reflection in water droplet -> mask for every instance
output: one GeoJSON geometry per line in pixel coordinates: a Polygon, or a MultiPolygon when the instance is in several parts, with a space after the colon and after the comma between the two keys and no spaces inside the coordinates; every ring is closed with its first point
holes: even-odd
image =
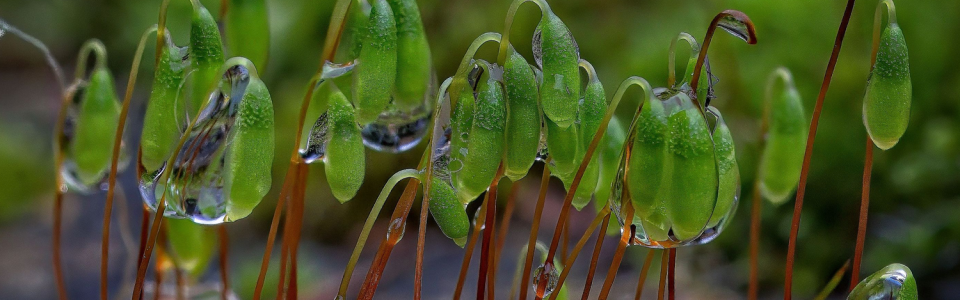
{"type": "Polygon", "coordinates": [[[227,147],[232,139],[231,130],[235,124],[237,113],[237,108],[249,82],[249,72],[242,66],[230,68],[224,76],[220,89],[211,94],[208,105],[201,111],[183,146],[177,154],[170,169],[166,163],[157,170],[144,170],[141,163],[140,191],[146,205],[153,210],[157,210],[157,205],[162,196],[166,204],[164,215],[168,217],[187,218],[198,224],[218,224],[224,222],[226,211],[226,200],[223,193],[224,182],[223,175],[227,147]],[[167,180],[162,183],[165,172],[169,172],[167,180]]]}
{"type": "Polygon", "coordinates": [[[541,127],[541,131],[538,148],[538,151],[535,158],[537,161],[544,162],[548,159],[549,153],[546,140],[546,136],[545,131],[543,127],[541,127]]]}
{"type": "Polygon", "coordinates": [[[542,58],[543,54],[542,49],[542,31],[539,26],[538,26],[533,35],[532,40],[532,52],[536,63],[539,68],[542,68],[542,58]]]}
{"type": "Polygon", "coordinates": [[[325,156],[326,146],[329,137],[328,133],[327,112],[323,112],[319,117],[314,124],[308,137],[306,149],[300,149],[299,151],[301,156],[307,164],[309,164],[321,159],[325,156]]]}
{"type": "Polygon", "coordinates": [[[429,128],[431,116],[429,106],[424,105],[409,112],[402,112],[394,110],[382,113],[377,120],[372,123],[364,125],[361,132],[363,139],[364,145],[374,150],[395,153],[406,151],[416,146],[426,133],[429,128]]]}
{"type": "Polygon", "coordinates": [[[552,264],[541,264],[534,273],[533,278],[534,287],[536,288],[537,296],[540,298],[546,298],[555,290],[559,281],[560,271],[552,264]],[[539,287],[542,280],[546,280],[545,287],[543,291],[539,287]]]}
{"type": "Polygon", "coordinates": [[[916,283],[912,273],[909,268],[901,264],[894,263],[869,276],[859,283],[849,295],[847,299],[852,300],[918,300],[916,283]]]}
{"type": "MultiPolygon", "coordinates": [[[[60,152],[63,153],[64,159],[63,163],[60,169],[60,175],[64,183],[60,190],[65,193],[71,191],[83,194],[87,194],[92,193],[98,190],[106,190],[109,173],[109,163],[99,172],[95,174],[87,174],[79,170],[76,161],[74,160],[73,145],[75,141],[76,127],[79,120],[79,115],[81,103],[86,87],[85,85],[81,85],[76,92],[72,101],[68,105],[61,135],[59,137],[60,152]]],[[[125,143],[121,141],[120,155],[117,168],[118,172],[124,169],[129,161],[129,156],[126,152],[126,148],[125,143]]],[[[112,144],[110,148],[112,152],[112,144]]]]}
{"type": "Polygon", "coordinates": [[[405,233],[405,222],[398,218],[391,221],[390,226],[388,229],[388,235],[392,235],[394,232],[398,232],[399,234],[396,239],[398,241],[403,238],[403,237],[405,233]]]}
{"type": "Polygon", "coordinates": [[[751,42],[751,36],[749,32],[749,28],[743,20],[731,15],[727,15],[722,17],[718,24],[718,27],[748,43],[751,42]]]}

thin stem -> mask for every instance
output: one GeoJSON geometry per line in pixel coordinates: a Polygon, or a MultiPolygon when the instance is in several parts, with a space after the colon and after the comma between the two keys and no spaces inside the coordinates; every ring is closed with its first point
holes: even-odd
{"type": "Polygon", "coordinates": [[[217,226],[219,241],[219,261],[220,277],[222,285],[221,296],[221,300],[226,300],[228,299],[230,284],[229,286],[228,265],[229,243],[229,236],[224,223],[217,226]]]}
{"type": "Polygon", "coordinates": [[[668,251],[669,255],[669,259],[668,282],[668,291],[669,299],[672,300],[675,298],[675,286],[676,268],[675,270],[676,262],[676,254],[677,248],[670,248],[668,251]]]}
{"type": "Polygon", "coordinates": [[[77,87],[76,83],[65,89],[64,91],[55,129],[55,133],[54,164],[57,175],[55,178],[55,190],[52,235],[52,261],[55,280],[59,299],[63,300],[67,299],[65,284],[62,273],[61,254],[62,206],[64,195],[67,189],[60,172],[63,166],[65,148],[64,143],[66,139],[64,135],[64,129],[67,113],[67,109],[75,94],[77,87]]]}
{"type": "Polygon", "coordinates": [[[640,300],[642,295],[644,285],[648,272],[651,263],[655,253],[651,248],[648,252],[644,261],[638,281],[635,297],[634,300],[640,300]]]}
{"type": "MultiPolygon", "coordinates": [[[[285,180],[281,192],[280,197],[278,198],[268,235],[266,243],[265,250],[261,263],[261,267],[253,296],[253,300],[258,300],[260,299],[267,270],[268,270],[271,254],[277,231],[282,210],[286,205],[286,201],[292,181],[288,180],[285,180]]],[[[285,178],[292,178],[296,173],[301,163],[294,160],[291,167],[289,167],[285,178]]]]}
{"type": "Polygon", "coordinates": [[[613,261],[610,266],[598,299],[607,299],[611,288],[617,274],[618,269],[623,257],[624,252],[631,235],[629,230],[621,230],[622,232],[621,236],[613,261]]]}
{"type": "MultiPolygon", "coordinates": [[[[83,44],[80,49],[77,62],[77,67],[75,71],[75,79],[81,79],[85,76],[87,69],[87,61],[91,51],[95,56],[95,65],[94,70],[106,68],[107,53],[105,47],[101,41],[97,39],[90,39],[83,44]]],[[[148,30],[142,39],[145,40],[145,36],[152,30],[148,30]]]]}
{"type": "MultiPolygon", "coordinates": [[[[113,144],[111,162],[107,185],[107,194],[104,207],[104,213],[102,230],[100,276],[100,299],[106,300],[108,296],[108,267],[110,227],[118,165],[125,125],[142,57],[149,35],[158,30],[156,26],[152,26],[143,33],[133,59],[121,108],[113,144]]],[[[102,43],[97,42],[85,44],[84,49],[93,49],[97,54],[97,68],[102,68],[102,64],[106,59],[102,43]]],[[[85,64],[85,51],[81,51],[79,64],[85,64]]],[[[78,79],[83,73],[82,67],[78,67],[77,73],[78,79]]]]}
{"type": "Polygon", "coordinates": [[[390,193],[395,185],[401,180],[409,178],[420,179],[420,171],[413,169],[405,169],[396,173],[388,179],[370,212],[367,217],[358,240],[349,260],[341,281],[340,290],[340,296],[345,296],[346,291],[356,263],[365,244],[374,223],[390,193]]]}
{"type": "MultiPolygon", "coordinates": [[[[681,32],[678,37],[671,41],[668,58],[668,81],[667,86],[671,87],[675,85],[676,81],[676,76],[675,74],[676,70],[675,60],[676,62],[675,52],[678,41],[685,41],[690,47],[691,51],[690,56],[700,51],[699,45],[694,37],[689,34],[685,32],[681,32]]],[[[685,73],[681,79],[681,81],[687,77],[685,76],[691,75],[685,73]]]]}
{"type": "Polygon", "coordinates": [[[496,176],[487,190],[486,201],[487,209],[485,213],[485,225],[483,231],[483,238],[481,246],[481,256],[479,266],[477,293],[477,300],[484,300],[486,283],[488,278],[490,278],[489,291],[489,295],[493,298],[495,282],[492,275],[487,272],[492,269],[491,248],[496,230],[496,205],[498,183],[503,174],[503,165],[501,164],[498,168],[496,176]]]}
{"type": "Polygon", "coordinates": [[[856,0],[848,0],[829,61],[826,70],[819,94],[814,108],[813,115],[808,135],[804,156],[796,197],[794,210],[792,220],[786,263],[784,294],[784,299],[788,300],[792,299],[792,283],[794,260],[796,248],[796,241],[798,232],[810,162],[820,116],[822,110],[823,102],[826,96],[842,44],[846,29],[850,19],[854,5],[856,0]]]}
{"type": "Polygon", "coordinates": [[[658,300],[664,300],[664,295],[666,291],[665,287],[667,278],[668,262],[668,251],[663,250],[665,251],[661,251],[661,263],[659,284],[658,291],[658,300]]]}
{"type": "Polygon", "coordinates": [[[873,38],[871,60],[871,72],[875,63],[880,41],[880,37],[882,30],[882,20],[883,8],[886,8],[887,16],[887,24],[895,24],[897,23],[895,6],[892,0],[881,0],[876,9],[874,22],[873,38]]]}
{"type": "Polygon", "coordinates": [[[350,8],[353,1],[349,0],[338,0],[334,6],[327,32],[323,50],[321,58],[321,62],[328,61],[332,62],[342,36],[344,26],[347,20],[346,16],[350,8]]]}
{"type": "Polygon", "coordinates": [[[599,256],[610,220],[611,216],[608,212],[606,219],[605,217],[600,227],[600,231],[598,233],[589,268],[582,293],[581,300],[587,300],[589,296],[598,262],[599,256]]]}
{"type": "Polygon", "coordinates": [[[831,279],[824,287],[817,296],[812,299],[817,300],[822,300],[826,299],[829,295],[836,287],[842,279],[846,271],[850,265],[850,260],[848,259],[840,269],[836,271],[831,279]]]}
{"type": "MultiPolygon", "coordinates": [[[[465,248],[466,249],[458,278],[458,280],[453,297],[454,300],[459,300],[464,284],[467,272],[469,267],[476,242],[479,238],[479,234],[484,225],[484,219],[476,218],[474,221],[474,227],[469,240],[465,248]]],[[[485,216],[487,208],[487,202],[484,202],[481,206],[476,216],[485,216]]]]}
{"type": "Polygon", "coordinates": [[[288,300],[293,300],[298,299],[298,251],[301,238],[304,209],[304,199],[306,184],[306,180],[310,169],[304,166],[300,168],[300,174],[298,175],[296,184],[294,188],[296,192],[294,196],[293,207],[293,212],[291,216],[293,220],[292,233],[291,260],[291,271],[288,295],[288,300]]]}
{"type": "Polygon", "coordinates": [[[634,119],[639,115],[643,107],[644,102],[652,97],[652,89],[649,83],[645,79],[635,76],[631,76],[622,82],[609,106],[605,115],[587,150],[581,162],[578,170],[568,190],[563,203],[546,260],[548,264],[553,261],[559,242],[562,229],[568,218],[573,198],[579,186],[588,164],[591,160],[594,152],[604,134],[613,115],[627,89],[631,86],[637,86],[641,88],[643,92],[643,96],[639,102],[638,106],[634,119]]]}
{"type": "Polygon", "coordinates": [[[57,81],[59,89],[62,94],[66,94],[68,88],[66,80],[61,67],[45,44],[39,40],[28,34],[9,24],[4,20],[0,18],[0,30],[9,32],[27,42],[39,50],[42,54],[48,66],[49,66],[57,81]]]}
{"type": "Polygon", "coordinates": [[[707,30],[703,43],[697,58],[697,62],[695,66],[691,80],[691,89],[693,92],[692,99],[699,109],[701,107],[696,96],[702,69],[706,59],[708,50],[715,32],[721,21],[727,19],[732,18],[736,21],[746,26],[745,36],[740,37],[749,44],[756,44],[757,40],[754,26],[748,15],[736,10],[725,10],[715,16],[707,30]]]}
{"type": "Polygon", "coordinates": [[[225,19],[229,9],[229,0],[221,0],[220,3],[219,14],[219,18],[218,18],[222,23],[225,19]]]}
{"type": "Polygon", "coordinates": [[[449,93],[451,96],[451,107],[456,107],[457,100],[464,87],[467,85],[466,76],[472,65],[473,58],[481,46],[488,42],[494,42],[501,43],[501,36],[499,33],[491,32],[487,32],[474,39],[469,46],[459,64],[452,81],[449,86],[449,93]]]}
{"type": "MultiPolygon", "coordinates": [[[[565,281],[579,253],[588,240],[601,223],[601,222],[606,223],[605,220],[609,220],[610,209],[608,204],[599,212],[576,245],[570,255],[565,258],[564,265],[565,266],[561,273],[556,286],[557,289],[562,288],[565,281]]],[[[555,300],[560,293],[556,292],[550,294],[550,300],[555,300]]],[[[602,240],[602,236],[598,236],[598,240],[602,240]]]]}
{"type": "Polygon", "coordinates": [[[511,222],[510,222],[515,209],[515,199],[520,187],[520,184],[513,182],[509,193],[502,221],[503,223],[497,236],[497,241],[493,265],[492,272],[496,273],[498,269],[500,260],[503,254],[502,250],[507,236],[509,232],[508,230],[511,222]]]}
{"type": "Polygon", "coordinates": [[[157,25],[157,39],[155,49],[155,65],[159,65],[160,57],[161,59],[162,48],[164,44],[163,36],[165,36],[166,32],[165,24],[170,0],[162,0],[159,10],[159,17],[157,25]]]}
{"type": "MultiPolygon", "coordinates": [[[[138,253],[136,257],[142,257],[145,252],[146,242],[148,235],[149,222],[150,218],[150,212],[144,205],[142,208],[142,213],[140,231],[140,241],[139,246],[138,253]]],[[[136,258],[137,265],[137,269],[141,268],[142,261],[136,258]]],[[[143,296],[142,291],[141,294],[137,297],[142,298],[143,296]]]]}
{"type": "Polygon", "coordinates": [[[537,237],[544,205],[547,189],[550,177],[550,171],[548,166],[546,165],[550,163],[550,157],[544,163],[543,172],[541,178],[541,183],[537,203],[535,208],[534,217],[531,227],[530,235],[528,241],[523,270],[521,277],[519,300],[525,300],[527,295],[529,280],[528,280],[532,267],[533,257],[537,241],[537,237]]]}
{"type": "Polygon", "coordinates": [[[873,160],[873,151],[874,145],[871,139],[867,135],[866,140],[865,160],[862,181],[862,191],[857,235],[853,267],[851,275],[850,290],[852,291],[859,281],[859,274],[865,240],[868,218],[868,214],[870,199],[870,189],[871,175],[873,160]]]}
{"type": "Polygon", "coordinates": [[[514,0],[508,10],[505,20],[505,28],[503,34],[503,38],[500,47],[497,61],[500,66],[505,64],[507,52],[507,47],[509,44],[510,31],[518,8],[523,4],[527,2],[533,2],[539,7],[542,16],[546,14],[552,14],[549,4],[543,0],[514,0]]]}

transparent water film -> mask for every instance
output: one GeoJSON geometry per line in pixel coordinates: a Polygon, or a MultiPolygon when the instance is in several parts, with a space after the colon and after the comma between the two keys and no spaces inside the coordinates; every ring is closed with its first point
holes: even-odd
{"type": "Polygon", "coordinates": [[[917,285],[913,275],[909,268],[904,265],[898,263],[894,263],[869,276],[859,283],[851,292],[847,298],[849,300],[914,300],[918,299],[917,285]]]}
{"type": "Polygon", "coordinates": [[[537,291],[537,296],[540,298],[546,298],[556,290],[559,281],[560,271],[554,264],[541,264],[535,271],[533,275],[533,285],[535,288],[539,286],[540,282],[546,280],[546,287],[544,291],[537,291]]]}
{"type": "Polygon", "coordinates": [[[739,196],[739,172],[729,131],[719,113],[711,107],[702,115],[684,91],[670,91],[661,88],[655,91],[659,99],[652,99],[646,103],[640,116],[631,126],[620,160],[620,166],[610,194],[611,207],[623,229],[633,236],[629,244],[653,248],[670,248],[708,243],[718,236],[736,208],[739,196]],[[631,205],[635,213],[631,216],[626,215],[625,205],[631,205]]]}
{"type": "Polygon", "coordinates": [[[314,120],[306,126],[310,126],[308,130],[305,130],[305,136],[301,138],[302,141],[298,151],[300,155],[304,160],[308,164],[323,160],[326,154],[326,148],[330,138],[327,108],[327,100],[330,91],[327,82],[328,81],[343,77],[353,71],[355,64],[351,63],[343,64],[335,64],[330,62],[326,62],[323,67],[320,77],[313,91],[313,98],[306,116],[307,121],[314,120]]]}
{"type": "Polygon", "coordinates": [[[717,24],[718,27],[736,37],[741,39],[746,42],[751,44],[755,43],[755,34],[751,25],[747,25],[750,21],[748,17],[741,12],[726,10],[717,24]]]}
{"type": "MultiPolygon", "coordinates": [[[[58,137],[60,147],[59,151],[63,152],[64,160],[59,171],[64,183],[66,190],[84,194],[92,193],[99,190],[106,190],[110,167],[110,158],[115,132],[105,132],[97,135],[103,140],[99,143],[106,151],[97,151],[96,156],[101,156],[102,166],[97,172],[85,172],[80,169],[76,161],[78,154],[76,150],[78,124],[82,120],[80,116],[82,103],[87,99],[88,86],[87,82],[82,82],[77,88],[67,108],[62,131],[58,137]]],[[[125,144],[121,140],[120,158],[118,162],[118,172],[124,168],[129,162],[125,144]]],[[[99,120],[92,120],[102,126],[116,126],[118,119],[108,119],[98,118],[99,120]]],[[[116,106],[118,113],[121,106],[118,100],[116,106]]]]}
{"type": "Polygon", "coordinates": [[[164,213],[166,217],[186,218],[200,224],[218,224],[225,221],[226,211],[226,201],[224,193],[224,166],[227,148],[232,139],[231,130],[235,124],[239,105],[250,79],[250,75],[244,66],[234,66],[225,73],[218,88],[210,94],[208,103],[200,112],[182,147],[174,159],[172,167],[165,163],[160,169],[152,171],[142,170],[140,181],[140,191],[146,205],[154,211],[162,197],[166,204],[164,213]]]}
{"type": "Polygon", "coordinates": [[[372,123],[362,124],[362,134],[364,145],[373,150],[392,153],[397,153],[407,151],[418,145],[429,130],[432,110],[432,101],[435,97],[434,91],[437,85],[431,68],[431,75],[426,88],[422,94],[414,100],[406,99],[395,90],[391,94],[390,104],[378,116],[372,123]],[[419,105],[408,105],[412,102],[419,105]]]}
{"type": "MultiPolygon", "coordinates": [[[[219,282],[214,282],[194,284],[189,284],[179,288],[183,295],[178,294],[178,289],[176,281],[172,280],[165,280],[158,287],[154,281],[145,282],[143,289],[144,299],[161,299],[208,300],[221,300],[223,295],[222,289],[223,285],[219,282]]],[[[227,292],[226,299],[231,300],[240,300],[241,298],[231,290],[227,292]]],[[[173,278],[174,274],[166,274],[164,278],[173,278]]]]}

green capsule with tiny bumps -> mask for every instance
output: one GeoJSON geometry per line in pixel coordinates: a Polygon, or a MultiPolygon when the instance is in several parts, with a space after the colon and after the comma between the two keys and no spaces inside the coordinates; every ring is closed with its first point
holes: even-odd
{"type": "Polygon", "coordinates": [[[600,211],[608,200],[620,163],[620,156],[626,137],[625,129],[617,116],[613,116],[610,121],[595,155],[599,155],[600,163],[599,177],[595,191],[595,196],[596,200],[594,203],[595,208],[600,211]]]}
{"type": "Polygon", "coordinates": [[[504,132],[506,120],[506,102],[502,84],[498,81],[500,74],[490,74],[498,71],[496,65],[489,65],[481,61],[487,71],[482,76],[477,87],[476,104],[470,132],[465,150],[462,167],[455,174],[456,190],[462,201],[468,202],[478,197],[493,181],[501,164],[504,146],[504,132]]]}
{"type": "Polygon", "coordinates": [[[328,100],[328,112],[329,140],[326,147],[326,155],[324,163],[327,181],[334,196],[342,203],[348,201],[354,197],[362,184],[365,174],[365,154],[360,129],[354,109],[345,96],[338,90],[334,88],[328,100]]]}
{"type": "Polygon", "coordinates": [[[681,107],[667,118],[670,134],[668,158],[672,163],[668,172],[670,176],[661,187],[666,194],[667,216],[672,222],[672,231],[679,240],[688,240],[698,236],[709,220],[717,198],[718,180],[717,165],[713,142],[706,120],[688,98],[681,92],[681,107]]]}
{"type": "Polygon", "coordinates": [[[424,95],[428,88],[431,78],[431,56],[430,49],[417,4],[415,0],[388,0],[394,13],[396,24],[397,37],[396,94],[395,105],[402,110],[416,108],[424,104],[424,95]]]}
{"type": "MultiPolygon", "coordinates": [[[[707,227],[711,228],[715,227],[728,216],[737,201],[739,196],[740,180],[739,168],[735,153],[735,147],[731,132],[726,124],[720,120],[713,136],[719,173],[719,187],[716,204],[707,227]]],[[[720,113],[714,110],[718,115],[720,113]]]]}
{"type": "Polygon", "coordinates": [[[561,127],[548,118],[544,118],[546,133],[546,140],[548,152],[551,159],[550,168],[553,175],[558,178],[567,186],[570,184],[579,166],[579,161],[578,156],[579,152],[579,137],[577,131],[577,126],[570,126],[566,128],[561,127]]]}
{"type": "Polygon", "coordinates": [[[189,77],[190,83],[191,95],[189,103],[191,116],[203,108],[203,104],[207,101],[209,94],[219,81],[221,76],[220,69],[225,59],[222,41],[216,20],[205,7],[199,5],[194,7],[190,33],[189,55],[192,71],[189,77]]]}
{"type": "Polygon", "coordinates": [[[266,0],[230,0],[225,22],[227,44],[232,56],[248,57],[262,72],[267,64],[270,41],[268,14],[266,0]]]}
{"type": "Polygon", "coordinates": [[[187,219],[164,218],[166,234],[170,247],[170,255],[179,269],[188,272],[191,278],[199,278],[206,270],[213,255],[217,240],[217,235],[213,227],[196,224],[187,219]]]}
{"type": "MultiPolygon", "coordinates": [[[[463,88],[457,100],[451,113],[450,161],[449,168],[455,188],[459,190],[459,186],[455,183],[459,182],[460,172],[465,167],[467,158],[469,141],[471,140],[471,132],[473,127],[474,113],[476,109],[476,100],[472,88],[463,88]]],[[[465,205],[474,198],[462,198],[460,199],[465,205]]]]}
{"type": "MultiPolygon", "coordinates": [[[[578,138],[580,144],[579,157],[578,161],[581,162],[585,158],[586,152],[590,144],[597,133],[605,116],[607,110],[607,106],[604,88],[596,76],[592,76],[589,81],[584,92],[584,97],[579,107],[578,122],[579,129],[578,138]]],[[[595,150],[581,180],[580,185],[575,194],[572,204],[579,211],[588,204],[593,197],[596,185],[599,179],[600,164],[599,159],[599,151],[595,150]]]]}
{"type": "Polygon", "coordinates": [[[179,93],[189,61],[185,61],[182,50],[167,39],[167,43],[161,50],[160,59],[154,74],[154,81],[144,117],[144,121],[140,143],[140,164],[147,170],[159,170],[172,154],[180,138],[181,125],[188,122],[183,116],[183,99],[179,97],[179,93]]]}
{"type": "Polygon", "coordinates": [[[863,104],[863,121],[869,135],[877,147],[883,150],[889,149],[896,145],[905,132],[909,122],[910,109],[912,98],[912,86],[909,65],[909,55],[902,31],[896,22],[890,22],[882,32],[875,63],[869,77],[863,104]]]}
{"type": "Polygon", "coordinates": [[[470,225],[464,206],[458,198],[454,190],[447,182],[434,177],[431,181],[429,209],[438,226],[445,235],[453,240],[458,246],[463,247],[465,244],[470,225]]]}
{"type": "Polygon", "coordinates": [[[373,0],[371,4],[370,18],[367,23],[367,31],[363,38],[359,56],[359,64],[355,69],[354,93],[356,100],[356,114],[359,124],[367,124],[376,120],[379,115],[386,109],[390,103],[397,75],[397,63],[398,53],[397,28],[393,11],[386,0],[373,0]]]}
{"type": "Polygon", "coordinates": [[[800,95],[794,86],[790,86],[771,98],[770,106],[769,127],[766,140],[766,144],[761,157],[760,166],[760,190],[763,196],[773,203],[778,204],[787,201],[799,182],[808,129],[808,125],[800,95]]]}
{"type": "Polygon", "coordinates": [[[90,186],[101,180],[111,164],[112,151],[120,113],[120,106],[115,91],[112,75],[107,68],[95,68],[91,74],[86,88],[81,96],[77,120],[75,127],[71,152],[77,168],[78,178],[83,185],[90,186]]]}
{"type": "Polygon", "coordinates": [[[580,95],[579,48],[572,34],[564,23],[549,9],[542,12],[543,15],[538,25],[533,38],[534,56],[543,73],[543,80],[540,87],[540,98],[543,112],[546,117],[555,123],[558,128],[565,129],[574,124],[577,114],[577,108],[580,95]]]}
{"type": "Polygon", "coordinates": [[[272,166],[274,154],[274,137],[275,125],[273,104],[266,86],[259,78],[251,76],[249,83],[241,101],[238,107],[237,118],[232,132],[233,138],[230,144],[225,158],[224,191],[228,192],[229,199],[226,203],[226,221],[236,221],[249,215],[271,188],[272,180],[272,166]]]}
{"type": "Polygon", "coordinates": [[[505,63],[503,75],[507,102],[507,116],[505,138],[506,147],[504,161],[505,174],[511,181],[516,182],[525,176],[535,161],[539,146],[541,123],[540,111],[538,103],[539,98],[536,77],[532,68],[522,56],[509,46],[507,59],[505,63]]]}
{"type": "Polygon", "coordinates": [[[667,117],[668,113],[660,100],[647,98],[633,129],[633,136],[625,142],[631,147],[626,161],[626,176],[625,180],[626,188],[629,192],[636,216],[641,220],[641,224],[647,237],[653,240],[665,240],[670,227],[666,209],[669,194],[664,190],[670,181],[670,165],[672,158],[669,154],[669,146],[671,139],[671,133],[667,117]]]}

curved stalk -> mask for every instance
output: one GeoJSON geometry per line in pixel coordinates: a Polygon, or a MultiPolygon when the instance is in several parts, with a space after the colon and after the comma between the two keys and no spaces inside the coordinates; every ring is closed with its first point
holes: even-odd
{"type": "Polygon", "coordinates": [[[786,300],[792,299],[792,279],[797,237],[805,192],[806,183],[809,170],[809,166],[820,116],[824,100],[830,84],[845,34],[846,29],[850,19],[854,5],[856,0],[848,0],[829,61],[826,70],[819,94],[815,105],[808,135],[800,177],[796,195],[787,254],[785,273],[784,298],[786,300]]]}
{"type": "MultiPolygon", "coordinates": [[[[675,52],[678,41],[685,41],[690,47],[691,51],[690,55],[692,56],[694,53],[698,53],[700,49],[699,45],[694,37],[689,34],[685,32],[681,32],[678,37],[671,41],[671,44],[669,49],[668,62],[669,69],[668,70],[668,81],[667,86],[670,87],[674,86],[676,82],[676,74],[675,60],[676,62],[675,52]]],[[[684,74],[680,81],[685,78],[691,74],[684,74]]]]}
{"type": "Polygon", "coordinates": [[[63,145],[65,138],[63,134],[67,112],[67,108],[72,100],[77,88],[77,84],[74,84],[64,90],[57,122],[55,126],[55,134],[54,163],[57,174],[55,178],[54,218],[52,231],[52,261],[55,280],[58,292],[59,299],[63,300],[67,299],[64,280],[63,281],[60,248],[62,220],[62,206],[63,198],[66,188],[62,177],[59,173],[64,162],[63,145]]]}
{"type": "MultiPolygon", "coordinates": [[[[690,98],[697,104],[698,109],[702,109],[696,95],[698,88],[699,80],[704,63],[707,56],[707,50],[708,50],[717,27],[721,27],[742,39],[749,44],[756,44],[757,40],[754,26],[748,15],[736,10],[725,10],[715,16],[708,29],[704,38],[702,47],[700,49],[691,82],[691,89],[693,93],[690,98]],[[720,22],[735,22],[746,27],[746,32],[740,32],[734,33],[720,22]]],[[[709,105],[709,103],[704,104],[709,105]]]]}
{"type": "MultiPolygon", "coordinates": [[[[874,145],[869,136],[867,136],[862,183],[862,189],[861,200],[858,223],[858,229],[855,249],[854,260],[851,273],[851,281],[850,290],[852,291],[859,281],[859,276],[867,226],[870,197],[871,176],[873,159],[873,151],[874,145]]],[[[887,22],[891,24],[896,24],[896,11],[895,6],[892,0],[882,0],[878,5],[876,9],[874,21],[873,39],[871,55],[871,73],[876,63],[876,57],[879,49],[883,9],[886,8],[887,16],[887,22]]]]}
{"type": "MultiPolygon", "coordinates": [[[[150,35],[159,30],[155,24],[143,33],[134,56],[119,117],[113,145],[106,200],[105,202],[101,244],[100,299],[106,300],[108,296],[108,268],[109,246],[110,226],[120,151],[121,146],[130,104],[135,86],[140,64],[147,40],[150,35]]],[[[85,73],[86,54],[92,49],[97,55],[97,68],[101,68],[106,58],[102,43],[97,42],[90,44],[85,44],[78,61],[77,77],[85,73]]]]}
{"type": "Polygon", "coordinates": [[[353,1],[349,0],[337,0],[334,6],[327,32],[323,50],[321,58],[321,62],[329,61],[332,62],[341,39],[344,27],[347,20],[346,16],[350,8],[353,1]]]}
{"type": "Polygon", "coordinates": [[[637,288],[634,300],[640,300],[643,291],[643,287],[647,276],[650,265],[654,256],[654,252],[651,248],[648,252],[644,261],[638,281],[637,288]]]}
{"type": "Polygon", "coordinates": [[[501,34],[493,32],[488,32],[482,34],[476,38],[471,43],[465,53],[457,69],[449,88],[449,93],[451,96],[451,107],[456,107],[458,97],[467,83],[466,78],[466,74],[469,72],[472,65],[473,58],[481,46],[488,42],[496,42],[502,45],[501,38],[501,34]]]}
{"type": "MultiPolygon", "coordinates": [[[[106,65],[107,55],[105,47],[101,41],[97,39],[92,39],[85,42],[80,49],[77,62],[77,67],[75,71],[75,79],[82,79],[86,73],[88,57],[92,51],[95,57],[95,69],[105,68],[106,65]]],[[[141,40],[145,40],[146,35],[150,34],[150,28],[141,40]]]]}
{"type": "Polygon", "coordinates": [[[543,0],[514,0],[508,10],[505,20],[505,28],[503,33],[503,37],[498,54],[497,63],[502,66],[506,62],[507,48],[509,45],[509,38],[512,25],[516,12],[521,5],[527,2],[533,2],[538,6],[542,14],[544,14],[551,11],[549,4],[543,0]]]}
{"type": "MultiPolygon", "coordinates": [[[[585,154],[581,162],[578,170],[566,194],[560,213],[555,231],[549,250],[546,262],[548,265],[552,262],[557,250],[562,229],[568,218],[573,198],[579,185],[587,166],[590,161],[597,146],[604,133],[624,94],[629,87],[634,85],[640,87],[643,92],[643,96],[639,102],[637,110],[635,114],[634,119],[638,117],[643,107],[645,101],[653,97],[651,85],[644,79],[636,76],[631,76],[622,82],[608,108],[606,113],[585,154]]],[[[541,281],[541,285],[538,290],[545,288],[546,281],[541,281]]]]}
{"type": "Polygon", "coordinates": [[[43,42],[28,34],[9,24],[0,17],[0,30],[9,32],[32,45],[40,51],[44,57],[46,64],[49,66],[57,81],[59,89],[63,95],[67,92],[68,88],[62,69],[52,54],[43,42]]]}

